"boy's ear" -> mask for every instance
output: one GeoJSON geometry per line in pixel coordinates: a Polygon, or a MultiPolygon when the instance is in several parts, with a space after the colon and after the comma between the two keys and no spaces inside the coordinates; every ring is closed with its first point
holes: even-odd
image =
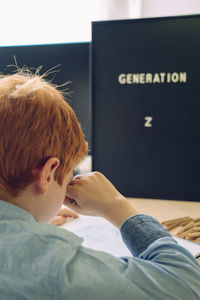
{"type": "Polygon", "coordinates": [[[60,163],[59,159],[56,157],[51,157],[53,158],[49,158],[40,170],[36,181],[37,189],[39,193],[46,194],[48,186],[52,181],[54,178],[55,171],[59,165],[60,163]]]}

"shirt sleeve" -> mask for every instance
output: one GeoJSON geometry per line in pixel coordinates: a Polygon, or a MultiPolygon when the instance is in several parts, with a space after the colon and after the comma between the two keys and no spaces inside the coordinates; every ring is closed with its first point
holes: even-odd
{"type": "Polygon", "coordinates": [[[155,219],[150,216],[147,215],[137,214],[125,220],[122,224],[120,228],[121,234],[124,242],[133,255],[134,256],[139,256],[140,253],[144,251],[147,247],[155,241],[162,237],[171,237],[171,236],[167,230],[155,219]]]}
{"type": "Polygon", "coordinates": [[[58,299],[76,299],[115,300],[134,300],[176,300],[200,300],[200,266],[188,251],[179,245],[158,221],[149,216],[137,214],[131,217],[124,222],[120,228],[123,240],[133,255],[133,257],[126,257],[118,258],[106,253],[86,248],[81,246],[72,260],[67,265],[63,264],[60,279],[62,283],[62,290],[59,291],[58,299]]]}

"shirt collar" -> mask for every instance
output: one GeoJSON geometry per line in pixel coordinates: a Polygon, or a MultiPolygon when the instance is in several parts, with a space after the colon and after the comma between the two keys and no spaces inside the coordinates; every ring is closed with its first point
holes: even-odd
{"type": "Polygon", "coordinates": [[[29,221],[36,222],[32,215],[23,209],[17,206],[5,201],[0,200],[0,220],[17,220],[17,219],[29,221]]]}

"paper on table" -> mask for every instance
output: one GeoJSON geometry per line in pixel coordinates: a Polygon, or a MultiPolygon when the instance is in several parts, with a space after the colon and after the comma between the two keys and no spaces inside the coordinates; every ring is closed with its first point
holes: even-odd
{"type": "Polygon", "coordinates": [[[120,231],[107,221],[105,219],[97,217],[85,216],[81,215],[78,219],[75,219],[64,224],[60,227],[70,231],[74,233],[79,236],[84,238],[83,246],[102,251],[109,253],[118,257],[123,256],[131,256],[130,252],[123,242],[121,236],[120,231]]]}
{"type": "MultiPolygon", "coordinates": [[[[110,223],[103,218],[87,216],[80,215],[78,219],[74,219],[66,223],[60,227],[70,231],[78,235],[79,236],[84,238],[83,246],[88,247],[93,249],[107,252],[118,257],[123,256],[133,256],[123,242],[121,236],[120,231],[110,223]]],[[[174,236],[174,238],[179,244],[185,248],[194,256],[198,256],[200,253],[200,245],[194,243],[174,236]]]]}
{"type": "Polygon", "coordinates": [[[183,239],[179,237],[174,236],[174,238],[178,243],[179,244],[185,248],[195,257],[199,256],[200,254],[200,245],[198,245],[198,244],[188,240],[183,239]]]}

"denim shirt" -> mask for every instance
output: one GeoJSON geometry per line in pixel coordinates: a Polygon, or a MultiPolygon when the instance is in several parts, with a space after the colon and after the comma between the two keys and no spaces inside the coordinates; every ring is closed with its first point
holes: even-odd
{"type": "Polygon", "coordinates": [[[81,245],[82,239],[72,233],[48,224],[37,223],[27,211],[6,202],[0,200],[0,300],[21,300],[25,299],[44,300],[48,299],[99,300],[127,300],[132,299],[147,300],[185,300],[200,299],[200,266],[188,251],[179,246],[176,242],[160,223],[150,216],[140,214],[132,216],[123,222],[120,229],[123,240],[131,252],[133,256],[118,258],[106,253],[86,248],[81,245]]]}

